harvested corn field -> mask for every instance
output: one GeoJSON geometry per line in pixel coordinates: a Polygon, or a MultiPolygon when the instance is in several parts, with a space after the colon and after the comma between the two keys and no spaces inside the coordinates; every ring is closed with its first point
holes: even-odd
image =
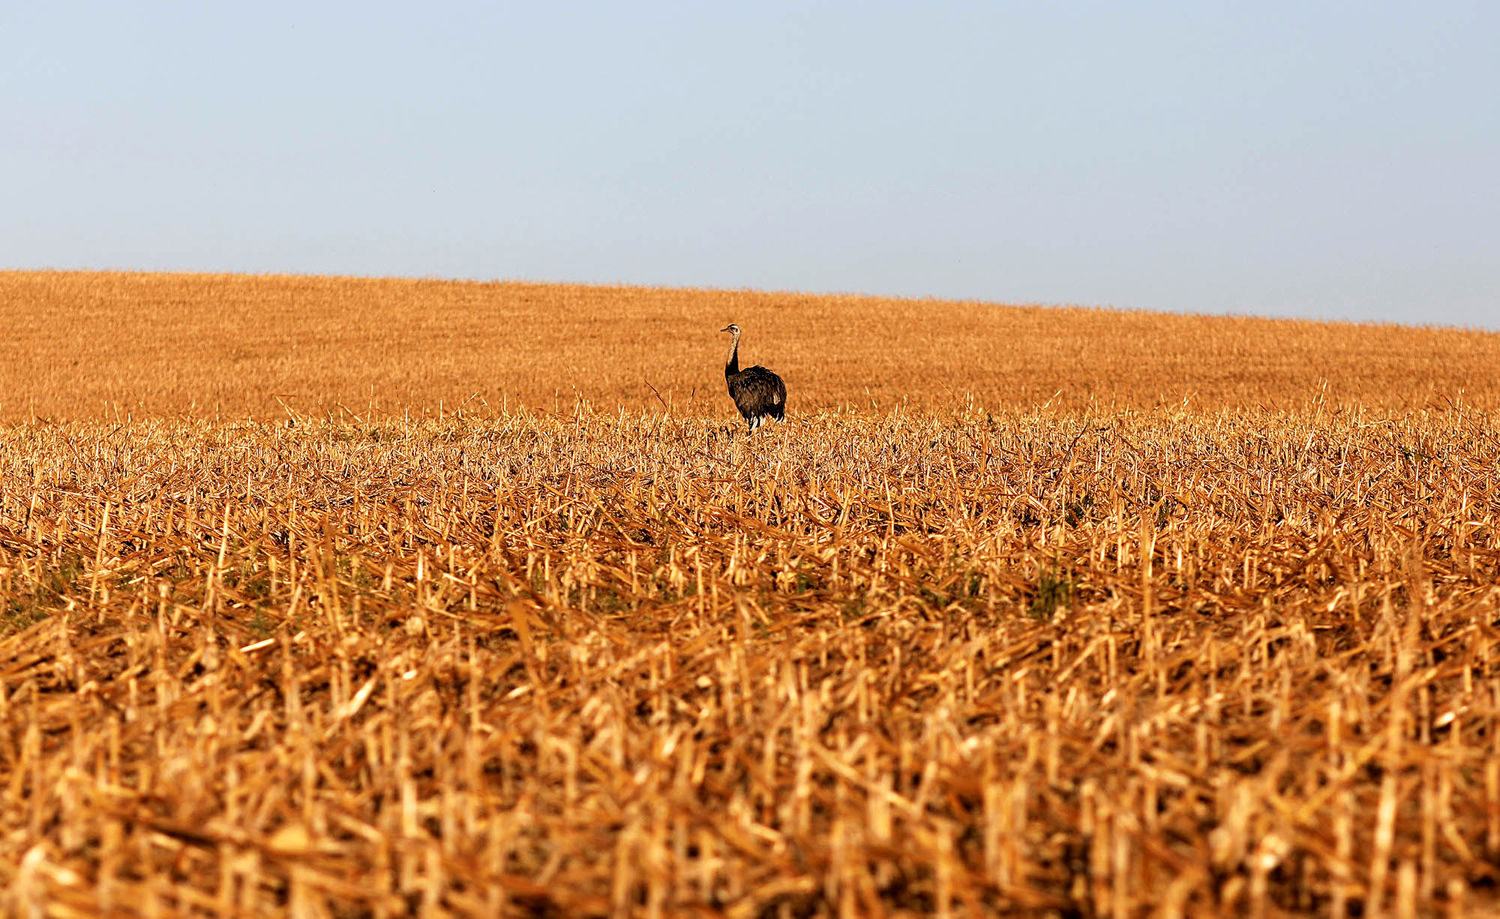
{"type": "Polygon", "coordinates": [[[5,638],[0,641],[3,794],[0,869],[8,911],[161,915],[304,914],[1044,914],[1399,913],[1471,909],[1493,901],[1500,845],[1500,632],[1496,631],[1497,439],[1485,418],[1456,410],[1386,419],[1310,409],[1302,414],[818,416],[749,440],[718,422],[576,416],[290,426],[179,421],[8,427],[0,447],[5,638]]]}
{"type": "Polygon", "coordinates": [[[732,321],[744,328],[744,361],[766,365],[787,380],[790,411],[915,409],[949,411],[971,399],[984,407],[1018,410],[1040,407],[1111,411],[1157,407],[1299,409],[1315,400],[1403,412],[1454,399],[1500,411],[1500,334],[1473,331],[864,297],[540,284],[314,277],[0,271],[0,420],[175,417],[282,420],[298,415],[373,418],[529,409],[568,413],[580,398],[601,410],[725,417],[723,362],[729,339],[717,331],[732,321]]]}
{"type": "Polygon", "coordinates": [[[1500,336],[1469,332],[739,293],[313,279],[10,272],[0,277],[8,339],[0,426],[0,913],[72,916],[721,915],[1471,915],[1500,910],[1500,611],[1500,336]],[[746,326],[746,355],[788,379],[789,423],[747,436],[723,391],[721,326],[731,318],[746,326]]]}

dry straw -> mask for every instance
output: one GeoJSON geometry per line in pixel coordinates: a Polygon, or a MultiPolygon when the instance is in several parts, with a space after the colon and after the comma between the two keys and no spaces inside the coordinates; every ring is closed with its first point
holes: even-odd
{"type": "Polygon", "coordinates": [[[1420,380],[1406,387],[1368,397],[1409,403],[1379,410],[1266,390],[1263,406],[1086,408],[794,411],[791,425],[745,438],[724,397],[716,419],[693,411],[491,410],[404,420],[380,414],[230,422],[192,416],[18,422],[0,433],[0,913],[71,915],[998,915],[1469,915],[1495,908],[1500,853],[1499,439],[1484,402],[1416,402],[1420,380]]]}
{"type": "Polygon", "coordinates": [[[0,590],[8,600],[0,656],[1,877],[10,911],[252,914],[287,908],[304,914],[679,913],[1142,913],[1420,912],[1466,908],[1493,888],[1498,843],[1495,438],[1479,420],[1445,412],[1371,422],[1323,411],[1320,417],[1232,413],[1112,420],[1040,415],[806,419],[775,437],[729,439],[723,423],[520,416],[480,423],[251,425],[181,422],[10,428],[0,443],[0,590]]]}

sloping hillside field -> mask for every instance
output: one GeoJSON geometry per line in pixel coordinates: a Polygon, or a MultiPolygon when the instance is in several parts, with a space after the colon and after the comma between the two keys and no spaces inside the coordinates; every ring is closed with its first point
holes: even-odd
{"type": "Polygon", "coordinates": [[[517,915],[1472,915],[1500,909],[1500,335],[1473,332],[749,293],[271,277],[0,273],[0,751],[0,915],[517,915]],[[744,357],[787,378],[790,423],[746,437],[720,376],[728,321],[745,328],[744,357]]]}
{"type": "Polygon", "coordinates": [[[790,410],[925,408],[950,411],[972,397],[984,408],[1148,409],[1159,406],[1304,409],[1320,394],[1328,403],[1413,412],[1463,395],[1469,406],[1500,408],[1500,335],[1475,332],[946,302],[746,292],[331,278],[0,271],[0,419],[168,417],[285,420],[291,411],[317,417],[395,417],[455,410],[501,412],[520,406],[568,413],[581,398],[604,412],[672,410],[687,417],[732,418],[721,374],[729,338],[718,331],[733,321],[744,329],[742,363],[767,365],[787,380],[790,410]]]}

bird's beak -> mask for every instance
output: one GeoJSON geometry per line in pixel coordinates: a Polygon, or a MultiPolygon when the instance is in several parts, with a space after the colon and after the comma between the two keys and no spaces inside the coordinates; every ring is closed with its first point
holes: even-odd
{"type": "Polygon", "coordinates": [[[721,332],[728,332],[732,329],[728,326],[722,329],[721,328],[721,332]]]}

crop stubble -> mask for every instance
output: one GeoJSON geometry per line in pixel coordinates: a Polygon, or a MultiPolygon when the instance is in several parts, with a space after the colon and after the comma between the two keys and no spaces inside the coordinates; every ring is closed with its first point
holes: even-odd
{"type": "Polygon", "coordinates": [[[790,410],[923,408],[949,410],[970,396],[986,407],[1118,410],[1187,402],[1191,408],[1306,406],[1320,393],[1329,401],[1404,412],[1463,394],[1466,405],[1500,408],[1500,335],[1475,331],[1304,322],[860,297],[563,285],[311,277],[0,271],[0,419],[178,417],[285,419],[288,412],[389,417],[451,410],[570,409],[579,397],[600,408],[661,411],[664,402],[681,415],[722,416],[726,405],[721,370],[729,339],[716,331],[732,321],[745,328],[743,360],[768,366],[787,379],[790,410]]]}
{"type": "MultiPolygon", "coordinates": [[[[1494,905],[1500,852],[1500,636],[1496,629],[1498,439],[1485,401],[1495,381],[1469,364],[1465,398],[1418,378],[1339,401],[1262,381],[1243,405],[1225,388],[1212,409],[1180,402],[1204,378],[1183,377],[1143,364],[1141,387],[1043,409],[954,399],[917,374],[911,411],[820,410],[749,440],[675,391],[674,411],[470,409],[437,417],[302,417],[296,423],[159,416],[19,422],[0,431],[0,874],[5,910],[148,915],[300,913],[985,914],[1459,913],[1494,905]]],[[[1460,333],[1379,330],[1436,346],[1460,333]]],[[[1058,322],[1112,319],[1119,314],[1058,313],[1058,322]]],[[[825,405],[858,401],[830,382],[825,405]]],[[[985,393],[980,373],[948,384],[985,393]]]]}

